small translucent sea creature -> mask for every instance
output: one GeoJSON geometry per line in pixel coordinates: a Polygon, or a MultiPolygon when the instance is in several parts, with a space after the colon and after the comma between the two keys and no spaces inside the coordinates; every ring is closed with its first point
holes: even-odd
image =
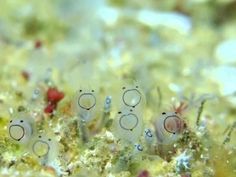
{"type": "Polygon", "coordinates": [[[111,108],[112,98],[111,96],[107,96],[105,99],[104,108],[104,112],[106,113],[110,112],[111,108]]]}
{"type": "Polygon", "coordinates": [[[31,148],[32,153],[40,159],[43,164],[46,164],[52,161],[57,157],[58,153],[58,147],[56,141],[50,136],[43,134],[38,134],[32,141],[30,146],[31,148]]]}
{"type": "Polygon", "coordinates": [[[115,136],[123,140],[131,142],[137,142],[143,131],[143,122],[141,114],[138,113],[138,111],[135,111],[126,107],[125,107],[118,112],[116,117],[113,123],[114,130],[115,136]]]}
{"type": "Polygon", "coordinates": [[[15,142],[21,144],[25,144],[25,145],[29,143],[29,142],[33,136],[35,128],[34,123],[34,122],[33,118],[28,115],[24,113],[19,113],[13,117],[10,121],[8,127],[8,132],[11,139],[15,142]]]}
{"type": "Polygon", "coordinates": [[[163,112],[160,118],[157,119],[155,123],[155,131],[157,139],[159,144],[170,144],[177,140],[177,139],[179,136],[183,131],[186,125],[182,118],[180,118],[178,114],[175,112],[163,112]]]}
{"type": "Polygon", "coordinates": [[[131,86],[127,87],[123,86],[122,89],[123,90],[122,95],[122,100],[123,104],[129,107],[134,108],[141,105],[144,101],[144,97],[142,92],[139,87],[140,86],[131,86]]]}
{"type": "Polygon", "coordinates": [[[45,106],[45,98],[46,90],[47,88],[45,84],[42,84],[41,82],[39,83],[33,88],[32,93],[31,93],[29,98],[29,102],[28,106],[29,110],[32,110],[32,112],[44,112],[45,106]]]}
{"type": "Polygon", "coordinates": [[[38,106],[36,107],[43,105],[44,105],[45,101],[45,96],[47,87],[46,86],[46,85],[40,82],[40,83],[36,85],[36,86],[32,91],[32,92],[30,96],[30,103],[29,107],[33,107],[38,106]]]}
{"type": "Polygon", "coordinates": [[[134,146],[134,148],[131,154],[130,155],[131,158],[136,161],[140,161],[142,158],[144,149],[142,145],[137,143],[135,143],[134,146]]]}
{"type": "Polygon", "coordinates": [[[135,144],[135,150],[141,152],[143,151],[143,147],[139,144],[135,144]]]}
{"type": "Polygon", "coordinates": [[[144,134],[145,132],[145,138],[152,138],[153,136],[153,135],[150,129],[145,129],[144,134]]]}
{"type": "Polygon", "coordinates": [[[151,130],[152,129],[145,129],[144,132],[144,136],[145,140],[148,145],[152,144],[152,143],[154,139],[153,134],[151,130]]]}
{"type": "Polygon", "coordinates": [[[101,121],[99,127],[99,129],[102,129],[104,126],[109,125],[108,123],[111,110],[112,102],[112,97],[110,96],[106,96],[104,103],[103,109],[103,113],[101,121]]]}
{"type": "Polygon", "coordinates": [[[44,97],[41,95],[41,92],[40,88],[35,88],[34,92],[33,90],[32,98],[33,102],[35,100],[40,96],[44,97]]]}
{"type": "Polygon", "coordinates": [[[42,79],[43,79],[44,83],[48,85],[48,86],[52,86],[53,84],[52,75],[53,71],[52,68],[47,68],[42,79]]]}
{"type": "Polygon", "coordinates": [[[93,119],[96,110],[97,104],[97,97],[95,93],[95,90],[92,89],[90,90],[89,91],[80,89],[77,93],[74,102],[74,106],[80,118],[81,119],[86,122],[87,122],[93,119]]]}
{"type": "Polygon", "coordinates": [[[41,134],[38,138],[40,138],[34,142],[32,148],[32,150],[35,155],[40,158],[47,155],[50,149],[49,142],[52,140],[50,139],[49,139],[45,141],[46,140],[41,140],[42,136],[41,138],[41,134]]]}
{"type": "Polygon", "coordinates": [[[98,101],[96,93],[94,89],[81,89],[77,91],[73,104],[74,110],[76,113],[77,114],[79,127],[78,131],[83,143],[87,142],[88,140],[88,136],[87,123],[89,122],[96,117],[98,108],[102,105],[97,103],[99,102],[98,101]]]}

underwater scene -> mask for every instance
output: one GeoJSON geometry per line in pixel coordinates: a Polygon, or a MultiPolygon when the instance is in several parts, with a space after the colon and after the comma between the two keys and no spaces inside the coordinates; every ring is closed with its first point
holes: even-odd
{"type": "Polygon", "coordinates": [[[236,0],[61,0],[0,0],[0,177],[171,177],[236,177],[236,0]]]}

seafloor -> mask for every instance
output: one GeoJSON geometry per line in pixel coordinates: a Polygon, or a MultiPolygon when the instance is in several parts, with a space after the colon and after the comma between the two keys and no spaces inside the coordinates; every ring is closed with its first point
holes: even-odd
{"type": "Polygon", "coordinates": [[[43,177],[56,176],[95,177],[99,176],[116,177],[236,177],[236,30],[236,1],[232,0],[119,0],[40,0],[36,1],[22,0],[0,0],[0,177],[43,177]]]}

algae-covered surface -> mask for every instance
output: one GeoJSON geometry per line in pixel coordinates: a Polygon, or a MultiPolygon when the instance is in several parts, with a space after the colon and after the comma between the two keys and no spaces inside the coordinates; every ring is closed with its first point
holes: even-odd
{"type": "Polygon", "coordinates": [[[18,0],[0,0],[0,176],[7,177],[19,176],[26,177],[69,176],[80,177],[85,176],[134,177],[236,177],[236,32],[236,2],[232,0],[154,0],[150,1],[132,0],[127,1],[105,0],[42,0],[38,1],[18,0]]]}

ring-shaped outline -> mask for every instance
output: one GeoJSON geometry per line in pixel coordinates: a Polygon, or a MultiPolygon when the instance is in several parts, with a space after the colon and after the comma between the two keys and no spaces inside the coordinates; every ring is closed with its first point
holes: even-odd
{"type": "Polygon", "coordinates": [[[135,114],[131,113],[127,114],[125,114],[120,117],[119,120],[119,124],[122,129],[131,131],[136,127],[137,127],[139,121],[137,116],[135,114]],[[134,128],[129,129],[123,126],[121,122],[122,118],[126,117],[127,116],[128,116],[131,115],[135,117],[136,118],[136,122],[134,126],[132,127],[134,128]]]}
{"type": "Polygon", "coordinates": [[[79,108],[80,107],[83,109],[89,110],[93,108],[96,104],[96,97],[91,93],[83,93],[79,96],[78,101],[79,108]],[[85,107],[80,104],[80,100],[82,96],[86,96],[84,95],[88,95],[93,97],[95,101],[93,105],[88,108],[85,107]]]}
{"type": "Polygon", "coordinates": [[[40,158],[40,157],[45,156],[49,153],[50,149],[50,145],[45,141],[41,140],[36,140],[32,146],[33,153],[40,158]],[[35,151],[35,147],[36,143],[37,143],[40,142],[46,144],[47,144],[48,148],[48,150],[46,154],[41,156],[36,153],[35,151]]]}
{"type": "Polygon", "coordinates": [[[11,138],[17,141],[20,141],[25,135],[25,131],[24,127],[18,124],[13,124],[15,125],[11,125],[9,128],[9,134],[11,138]],[[10,129],[14,126],[17,126],[21,128],[23,131],[23,135],[18,139],[14,138],[11,134],[11,133],[10,129]]]}
{"type": "Polygon", "coordinates": [[[163,126],[164,124],[164,129],[168,132],[174,134],[176,134],[176,132],[169,131],[166,127],[166,120],[171,117],[174,117],[181,120],[181,118],[176,115],[170,115],[172,116],[167,116],[164,120],[163,126]]]}
{"type": "Polygon", "coordinates": [[[123,101],[126,106],[133,107],[133,108],[138,105],[141,101],[142,97],[141,92],[137,89],[128,89],[123,93],[122,98],[123,101]],[[125,94],[130,91],[134,91],[133,90],[137,91],[140,97],[138,101],[135,105],[131,105],[126,102],[124,96],[125,98],[125,94]]]}

